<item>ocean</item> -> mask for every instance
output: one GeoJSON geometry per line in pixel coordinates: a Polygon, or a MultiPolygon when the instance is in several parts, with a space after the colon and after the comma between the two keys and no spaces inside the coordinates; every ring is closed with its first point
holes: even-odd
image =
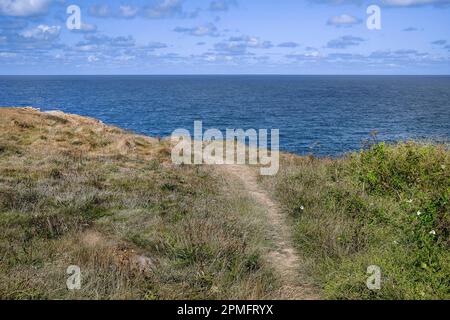
{"type": "Polygon", "coordinates": [[[377,140],[391,142],[412,139],[429,139],[448,142],[450,134],[450,76],[268,76],[264,75],[244,76],[200,76],[0,76],[0,106],[34,106],[44,111],[57,110],[98,118],[107,124],[115,125],[139,133],[154,136],[169,136],[174,129],[185,128],[192,132],[194,120],[202,120],[204,128],[232,129],[280,129],[280,149],[299,154],[313,154],[319,156],[334,156],[363,147],[372,132],[377,131],[377,140]]]}

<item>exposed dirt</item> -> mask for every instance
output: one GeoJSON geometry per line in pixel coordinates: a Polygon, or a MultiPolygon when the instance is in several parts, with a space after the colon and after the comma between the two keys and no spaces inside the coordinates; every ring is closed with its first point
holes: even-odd
{"type": "Polygon", "coordinates": [[[223,172],[226,177],[232,177],[240,182],[244,192],[248,193],[266,211],[270,233],[268,236],[269,240],[273,243],[273,247],[269,248],[267,255],[267,259],[272,265],[281,283],[281,288],[274,298],[300,300],[309,300],[320,299],[318,291],[301,271],[302,261],[295,248],[291,236],[292,233],[287,223],[286,219],[277,203],[271,199],[270,195],[258,184],[256,170],[246,165],[218,165],[217,168],[223,172]]]}

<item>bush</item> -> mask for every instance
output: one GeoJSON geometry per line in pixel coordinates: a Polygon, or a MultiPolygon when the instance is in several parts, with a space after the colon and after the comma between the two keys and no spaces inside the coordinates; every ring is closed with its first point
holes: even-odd
{"type": "Polygon", "coordinates": [[[450,240],[449,236],[450,214],[449,194],[450,190],[450,153],[446,146],[421,143],[408,142],[395,145],[375,144],[367,150],[352,154],[340,159],[324,159],[285,157],[282,163],[282,171],[277,178],[269,178],[268,183],[273,184],[276,195],[292,215],[295,225],[295,231],[298,247],[313,261],[311,271],[324,289],[326,297],[336,299],[450,299],[450,240]],[[378,291],[370,291],[365,284],[367,277],[366,270],[369,265],[378,265],[382,271],[382,288],[378,291]]]}

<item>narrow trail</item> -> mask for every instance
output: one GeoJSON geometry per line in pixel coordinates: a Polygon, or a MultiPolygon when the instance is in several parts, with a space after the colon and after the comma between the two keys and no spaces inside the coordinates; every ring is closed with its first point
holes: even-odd
{"type": "Polygon", "coordinates": [[[301,259],[294,247],[290,229],[281,210],[279,205],[271,199],[270,195],[258,184],[257,177],[257,172],[247,165],[219,165],[218,167],[227,177],[231,176],[241,182],[244,191],[248,194],[266,211],[270,233],[268,236],[273,244],[267,255],[267,259],[274,269],[281,282],[281,287],[275,298],[298,300],[314,300],[320,298],[315,288],[307,281],[305,276],[301,273],[301,259]]]}

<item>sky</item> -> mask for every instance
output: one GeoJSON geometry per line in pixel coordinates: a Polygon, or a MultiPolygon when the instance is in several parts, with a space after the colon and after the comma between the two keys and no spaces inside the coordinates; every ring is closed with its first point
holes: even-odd
{"type": "Polygon", "coordinates": [[[191,0],[0,0],[0,75],[64,74],[69,75],[92,74],[337,74],[450,74],[450,0],[191,0]],[[379,29],[368,28],[367,21],[373,22],[373,11],[367,12],[369,5],[376,5],[380,10],[379,29]],[[80,8],[80,19],[73,20],[67,10],[72,4],[80,8]],[[79,29],[69,29],[67,22],[73,23],[80,20],[79,29]]]}

